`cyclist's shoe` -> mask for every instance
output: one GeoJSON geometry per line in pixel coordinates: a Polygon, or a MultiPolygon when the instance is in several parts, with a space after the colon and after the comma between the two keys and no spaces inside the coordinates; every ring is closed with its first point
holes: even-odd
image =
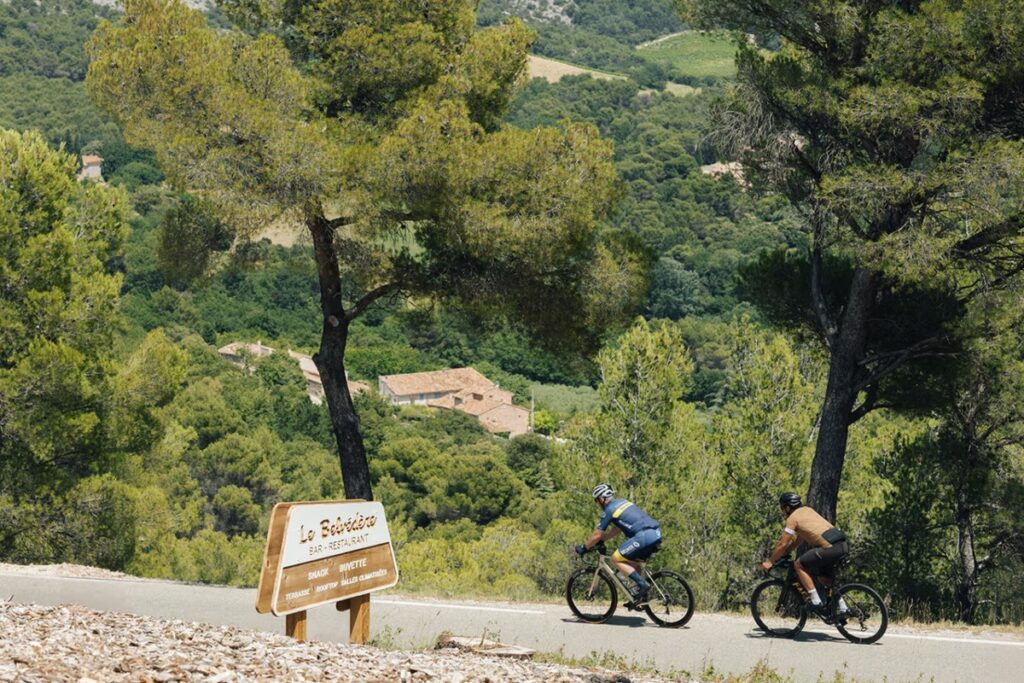
{"type": "Polygon", "coordinates": [[[636,591],[634,595],[633,601],[637,606],[641,606],[649,602],[651,589],[649,585],[648,587],[636,591]]]}
{"type": "Polygon", "coordinates": [[[815,614],[824,621],[830,625],[832,622],[832,618],[831,611],[826,603],[822,603],[817,605],[809,604],[808,607],[811,612],[815,614]]]}

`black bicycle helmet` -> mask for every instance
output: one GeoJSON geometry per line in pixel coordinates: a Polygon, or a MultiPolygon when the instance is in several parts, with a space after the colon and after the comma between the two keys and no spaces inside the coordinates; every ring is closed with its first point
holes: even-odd
{"type": "Polygon", "coordinates": [[[798,508],[802,506],[802,501],[799,494],[792,492],[785,492],[779,496],[779,505],[785,507],[798,508]]]}

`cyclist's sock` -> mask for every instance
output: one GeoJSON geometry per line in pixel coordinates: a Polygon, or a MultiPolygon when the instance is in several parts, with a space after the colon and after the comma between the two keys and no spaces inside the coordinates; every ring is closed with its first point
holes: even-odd
{"type": "Polygon", "coordinates": [[[822,604],[822,600],[820,598],[816,589],[809,590],[809,595],[812,605],[817,606],[822,604]]]}
{"type": "Polygon", "coordinates": [[[842,612],[847,612],[850,610],[849,609],[843,598],[839,598],[838,605],[839,611],[842,612]]]}
{"type": "Polygon", "coordinates": [[[639,571],[635,570],[628,577],[635,582],[640,591],[645,591],[649,589],[649,586],[645,579],[640,575],[639,571]]]}

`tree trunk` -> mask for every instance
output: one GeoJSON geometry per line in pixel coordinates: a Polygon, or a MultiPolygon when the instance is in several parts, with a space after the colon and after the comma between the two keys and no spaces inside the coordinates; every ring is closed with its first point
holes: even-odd
{"type": "Polygon", "coordinates": [[[859,268],[855,271],[848,298],[831,351],[831,359],[828,380],[820,417],[819,433],[812,465],[808,497],[808,504],[828,520],[834,522],[851,417],[857,396],[855,388],[861,374],[859,363],[864,357],[868,322],[873,310],[878,278],[876,273],[864,268],[859,268]]]}
{"type": "Polygon", "coordinates": [[[971,508],[964,487],[958,487],[956,498],[956,523],[958,535],[959,579],[956,591],[956,597],[959,619],[968,623],[974,623],[977,610],[977,587],[979,571],[975,551],[971,508]]]}
{"type": "Polygon", "coordinates": [[[955,593],[959,619],[968,623],[974,623],[977,612],[977,587],[981,569],[977,559],[973,526],[973,510],[971,502],[975,497],[973,488],[979,456],[975,440],[975,426],[973,419],[976,415],[975,410],[966,411],[967,418],[964,425],[967,445],[964,450],[964,459],[959,467],[954,469],[953,483],[955,503],[955,522],[958,534],[958,581],[955,593]]]}
{"type": "Polygon", "coordinates": [[[340,275],[337,256],[333,241],[333,229],[321,214],[306,220],[313,239],[319,279],[323,323],[320,348],[313,358],[319,372],[337,445],[346,497],[372,500],[368,465],[358,419],[347,384],[344,361],[349,323],[342,301],[340,275]]]}

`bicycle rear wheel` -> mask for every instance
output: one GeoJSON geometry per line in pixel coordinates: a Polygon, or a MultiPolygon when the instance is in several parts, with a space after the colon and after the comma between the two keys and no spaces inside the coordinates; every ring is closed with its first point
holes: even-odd
{"type": "Polygon", "coordinates": [[[689,621],[694,611],[694,596],[691,588],[682,576],[676,572],[662,570],[655,572],[651,575],[652,583],[650,594],[650,601],[644,607],[646,613],[658,626],[671,627],[681,627],[689,621]]]}
{"type": "Polygon", "coordinates": [[[770,636],[791,638],[796,636],[803,628],[807,618],[807,614],[802,597],[792,585],[779,579],[771,579],[760,584],[754,589],[751,600],[751,610],[753,618],[760,629],[770,636]]]}
{"type": "Polygon", "coordinates": [[[863,584],[846,584],[839,589],[838,594],[845,604],[846,610],[837,605],[835,609],[837,617],[836,627],[844,637],[854,643],[863,644],[874,643],[884,635],[888,622],[888,612],[883,600],[875,590],[863,584]]]}
{"type": "Polygon", "coordinates": [[[592,623],[602,623],[612,616],[617,605],[617,591],[609,578],[598,571],[598,567],[582,567],[571,574],[567,582],[566,593],[567,603],[574,614],[582,620],[592,623]]]}

